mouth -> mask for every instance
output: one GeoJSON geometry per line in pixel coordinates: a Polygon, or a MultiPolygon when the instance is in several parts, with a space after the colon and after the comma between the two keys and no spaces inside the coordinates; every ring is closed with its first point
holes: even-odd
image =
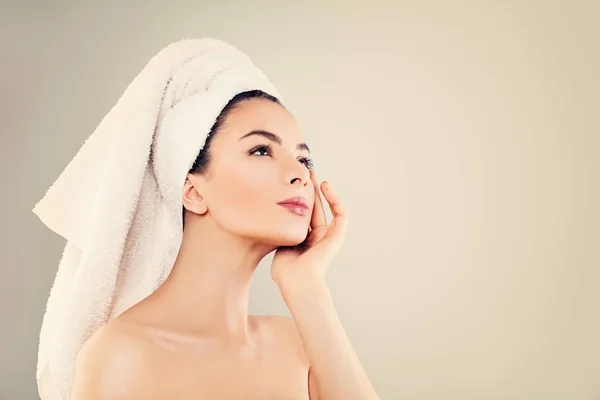
{"type": "Polygon", "coordinates": [[[303,216],[308,215],[309,209],[308,205],[305,198],[297,196],[283,201],[278,203],[276,203],[285,208],[289,211],[295,214],[303,216]]]}

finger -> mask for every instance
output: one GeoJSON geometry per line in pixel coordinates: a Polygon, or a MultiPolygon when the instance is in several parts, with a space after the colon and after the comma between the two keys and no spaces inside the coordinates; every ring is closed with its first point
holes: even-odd
{"type": "Polygon", "coordinates": [[[333,190],[328,182],[324,181],[322,185],[322,189],[324,196],[327,201],[332,212],[333,218],[327,236],[334,235],[344,235],[348,221],[347,213],[345,208],[342,204],[338,195],[333,190]]]}
{"type": "Polygon", "coordinates": [[[310,175],[313,182],[314,190],[314,205],[311,218],[311,228],[314,229],[318,227],[325,226],[327,225],[325,210],[322,199],[320,194],[321,190],[314,170],[311,170],[310,175]]]}

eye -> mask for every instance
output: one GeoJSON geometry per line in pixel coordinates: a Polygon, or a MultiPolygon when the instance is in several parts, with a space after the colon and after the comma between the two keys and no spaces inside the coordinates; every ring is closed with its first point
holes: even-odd
{"type": "Polygon", "coordinates": [[[314,163],[312,159],[308,157],[303,157],[299,159],[299,160],[304,163],[307,168],[307,169],[312,170],[314,167],[314,163]]]}
{"type": "Polygon", "coordinates": [[[272,153],[272,147],[269,145],[263,145],[256,147],[249,151],[250,155],[252,155],[260,150],[266,150],[269,155],[272,153]]]}
{"type": "Polygon", "coordinates": [[[253,155],[260,150],[261,151],[266,151],[267,153],[267,155],[271,155],[273,153],[273,149],[270,144],[265,144],[256,147],[249,151],[250,155],[253,155]]]}
{"type": "MultiPolygon", "coordinates": [[[[271,156],[272,154],[272,146],[270,145],[262,145],[255,147],[249,151],[250,156],[251,155],[256,155],[254,154],[260,151],[265,152],[267,153],[263,155],[265,155],[271,156]]],[[[298,159],[298,160],[306,166],[306,168],[310,170],[314,168],[314,164],[313,160],[309,157],[302,157],[298,159]]]]}

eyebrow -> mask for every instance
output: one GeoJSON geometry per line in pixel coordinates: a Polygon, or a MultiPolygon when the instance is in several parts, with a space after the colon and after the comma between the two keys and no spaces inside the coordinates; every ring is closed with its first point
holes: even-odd
{"type": "MultiPolygon", "coordinates": [[[[280,137],[274,133],[263,130],[254,130],[242,136],[239,140],[241,140],[247,137],[255,135],[259,135],[264,137],[271,141],[272,141],[280,145],[283,143],[280,137]]],[[[307,150],[310,154],[310,150],[306,143],[300,143],[296,145],[296,149],[301,150],[307,150]]]]}

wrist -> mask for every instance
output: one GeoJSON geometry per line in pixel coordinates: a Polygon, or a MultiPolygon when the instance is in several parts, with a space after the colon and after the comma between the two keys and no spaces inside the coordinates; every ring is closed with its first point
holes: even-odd
{"type": "Polygon", "coordinates": [[[281,278],[274,280],[286,302],[290,299],[295,297],[302,296],[317,297],[323,294],[329,294],[329,289],[323,277],[315,276],[309,275],[311,276],[292,276],[285,278],[281,278]]]}

